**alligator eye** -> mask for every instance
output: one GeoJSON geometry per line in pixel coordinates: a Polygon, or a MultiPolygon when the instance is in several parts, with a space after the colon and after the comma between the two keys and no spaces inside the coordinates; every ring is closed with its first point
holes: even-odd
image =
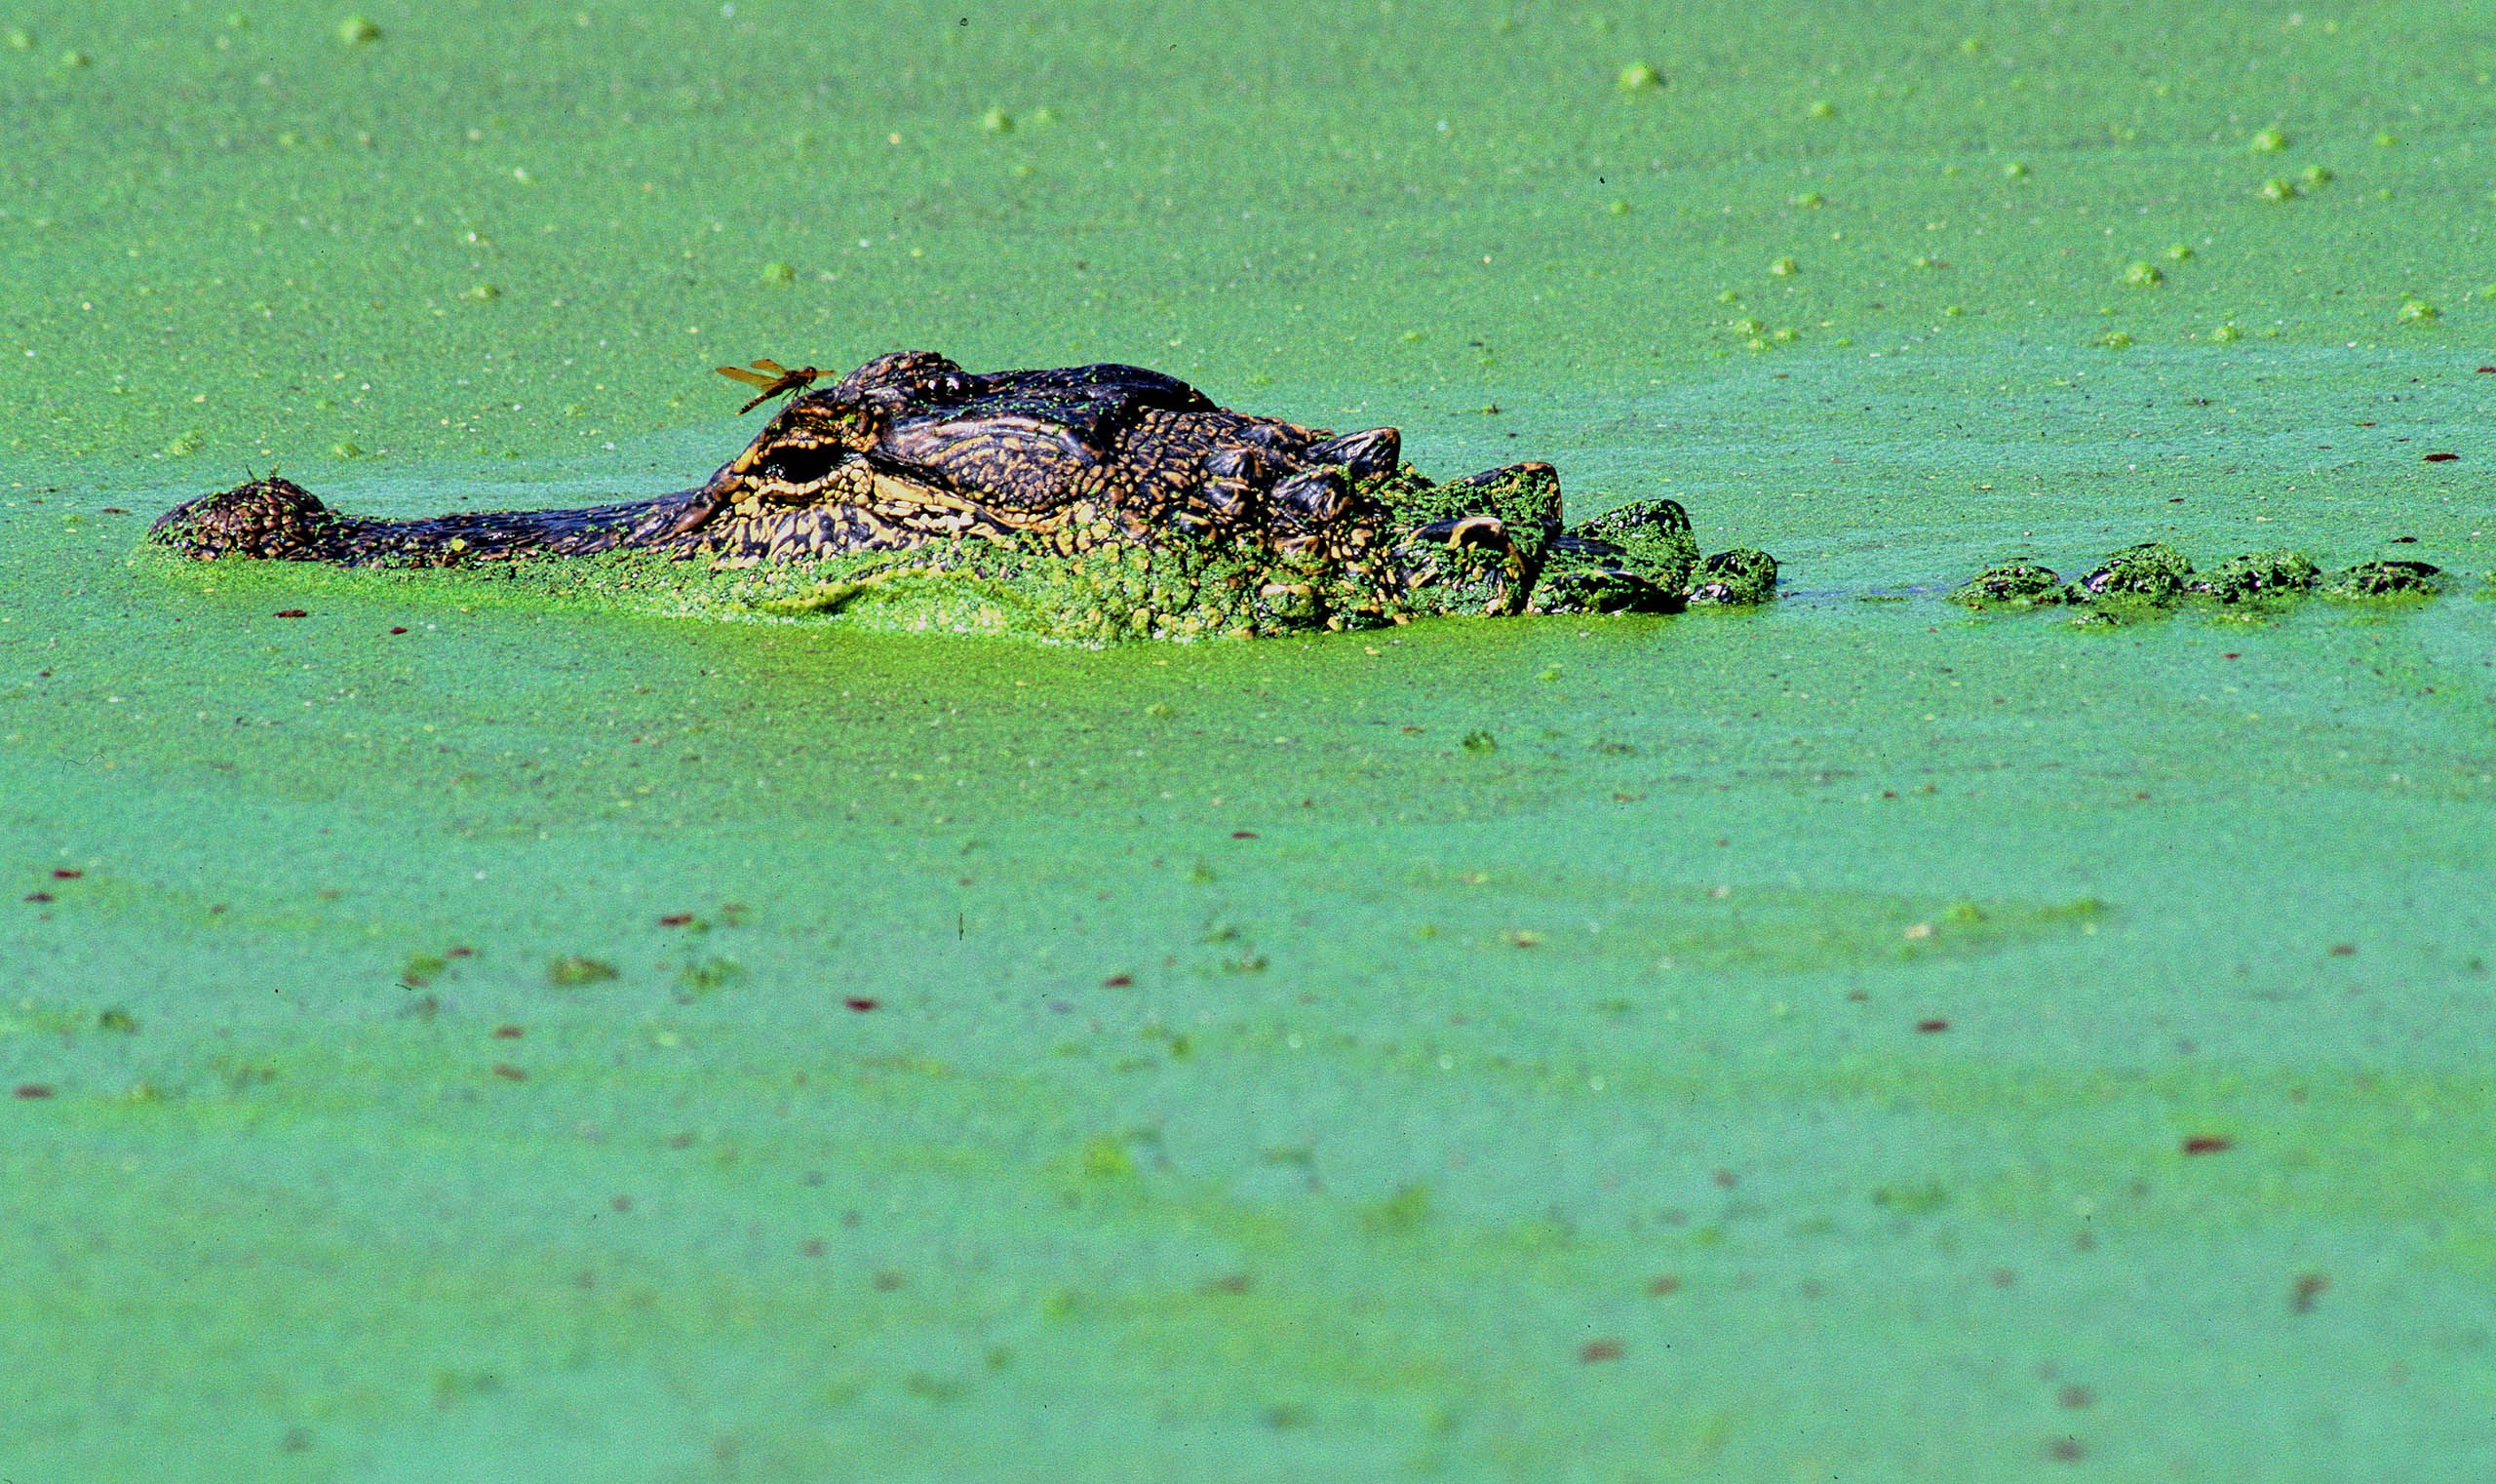
{"type": "Polygon", "coordinates": [[[787,444],[774,449],[756,464],[752,476],[760,482],[801,487],[812,485],[824,479],[843,456],[843,450],[829,444],[787,444]]]}

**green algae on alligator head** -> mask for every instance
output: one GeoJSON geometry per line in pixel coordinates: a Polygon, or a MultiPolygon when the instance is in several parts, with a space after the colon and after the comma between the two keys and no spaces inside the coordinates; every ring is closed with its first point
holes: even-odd
{"type": "Polygon", "coordinates": [[[271,477],[181,505],[156,523],[151,537],[186,556],[283,559],[360,566],[448,566],[591,560],[636,551],[757,573],[744,585],[764,613],[878,616],[902,628],[1025,633],[1084,643],[1371,627],[1446,614],[1674,612],[1690,602],[1758,603],[1773,594],[1775,563],[1762,552],[1727,552],[1699,566],[1687,514],[1671,500],[1639,501],[1568,530],[1555,470],[1530,461],[1439,484],[1402,461],[1396,428],[1342,434],[1223,409],[1178,379],[1123,364],[975,374],[931,352],[897,352],[872,360],[828,389],[799,392],[744,450],[695,489],[586,509],[394,520],[337,514],[297,485],[271,477]]]}
{"type": "Polygon", "coordinates": [[[2298,595],[2311,591],[2320,577],[2320,567],[2300,551],[2273,551],[2234,556],[2188,585],[2194,593],[2206,596],[2226,605],[2298,595]]]}
{"type": "Polygon", "coordinates": [[[1986,568],[1950,596],[1952,601],[1968,606],[2053,605],[2066,601],[2065,583],[2057,571],[2026,558],[2018,558],[1986,568]]]}
{"type": "Polygon", "coordinates": [[[2328,597],[2356,601],[2378,600],[2426,599],[2442,592],[2441,569],[2429,564],[2404,560],[2376,560],[2353,565],[2320,581],[2318,591],[2328,597]]]}

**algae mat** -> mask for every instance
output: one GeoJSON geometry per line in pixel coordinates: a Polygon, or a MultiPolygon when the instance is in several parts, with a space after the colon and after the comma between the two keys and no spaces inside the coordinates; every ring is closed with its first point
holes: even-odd
{"type": "Polygon", "coordinates": [[[2496,1453],[2489,1002],[2496,785],[2485,357],[2495,52],[2452,6],[2047,5],[1460,9],[785,8],[29,8],[0,19],[0,1479],[2296,1479],[2484,1477],[2496,1453]],[[403,512],[676,488],[740,441],[710,365],[767,354],[836,365],[914,342],[981,366],[1118,357],[1168,368],[1245,407],[1401,424],[1427,468],[1551,457],[1581,511],[1643,493],[1685,498],[1707,539],[1777,550],[1790,591],[1758,614],[1428,624],[1377,635],[1095,652],[559,605],[476,582],[131,562],[146,515],[272,460],[344,506],[403,512]],[[2075,629],[2052,614],[1967,615],[1940,589],[2019,550],[2066,566],[2153,536],[2203,557],[2292,544],[2332,562],[2410,555],[2463,574],[2439,603],[2075,629]]]}

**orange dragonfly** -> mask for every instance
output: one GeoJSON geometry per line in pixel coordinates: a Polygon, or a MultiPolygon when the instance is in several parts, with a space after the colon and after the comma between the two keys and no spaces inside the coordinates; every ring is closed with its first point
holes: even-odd
{"type": "Polygon", "coordinates": [[[752,364],[752,370],[723,366],[717,368],[718,373],[760,390],[758,394],[739,410],[741,416],[776,396],[802,391],[825,373],[810,366],[792,370],[771,359],[757,359],[752,364]]]}

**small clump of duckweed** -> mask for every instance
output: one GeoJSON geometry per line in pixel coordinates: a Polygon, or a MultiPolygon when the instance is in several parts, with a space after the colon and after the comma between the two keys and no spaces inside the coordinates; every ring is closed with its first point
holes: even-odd
{"type": "Polygon", "coordinates": [[[2055,570],[2023,557],[1988,567],[1951,595],[1951,601],[1971,607],[2053,605],[2065,602],[2065,582],[2055,570]]]}
{"type": "Polygon", "coordinates": [[[2258,186],[2258,194],[2265,200],[2283,203],[2296,199],[2300,193],[2295,183],[2283,177],[2271,177],[2258,186]]]}
{"type": "Polygon", "coordinates": [[[2256,133],[2249,141],[2249,147],[2256,153],[2278,153],[2285,150],[2291,141],[2287,134],[2281,128],[2271,126],[2256,133]]]}
{"type": "Polygon", "coordinates": [[[1014,119],[1004,108],[992,106],[983,113],[978,122],[981,132],[993,136],[999,136],[1010,133],[1014,126],[1014,119]]]}
{"type": "Polygon", "coordinates": [[[2116,331],[2101,336],[2097,343],[2104,348],[2120,350],[2131,347],[2136,342],[2128,332],[2116,331]]]}
{"type": "Polygon", "coordinates": [[[1616,83],[1620,92],[1636,94],[1661,90],[1666,84],[1660,71],[1651,64],[1643,61],[1624,66],[1617,76],[1616,83]]]}
{"type": "Polygon", "coordinates": [[[2164,281],[2164,273],[2154,264],[2145,260],[2137,260],[2126,266],[2122,275],[2122,281],[2126,287],[2141,288],[2153,288],[2161,286],[2164,281]]]}
{"type": "Polygon", "coordinates": [[[341,44],[351,46],[369,45],[381,39],[383,33],[380,26],[370,19],[359,15],[346,18],[337,24],[336,33],[341,44]]]}
{"type": "Polygon", "coordinates": [[[168,444],[166,452],[172,456],[184,457],[200,452],[206,443],[204,435],[196,430],[189,430],[178,435],[168,444]]]}
{"type": "Polygon", "coordinates": [[[747,971],[738,960],[729,957],[714,957],[688,962],[680,969],[678,977],[682,990],[679,1000],[687,1001],[704,997],[743,979],[747,971]]]}
{"type": "Polygon", "coordinates": [[[1774,277],[1791,277],[1799,272],[1798,260],[1789,255],[1772,260],[1768,270],[1774,277]]]}
{"type": "Polygon", "coordinates": [[[363,456],[365,450],[357,444],[350,440],[341,440],[333,444],[332,450],[332,456],[340,460],[349,460],[363,456]]]}
{"type": "Polygon", "coordinates": [[[2335,178],[2334,173],[2325,167],[2318,164],[2306,167],[2299,175],[2304,185],[2309,188],[2317,188],[2329,183],[2335,178]]]}
{"type": "Polygon", "coordinates": [[[1826,201],[1823,194],[1814,189],[1796,193],[1788,198],[1788,204],[1799,208],[1810,209],[1817,209],[1825,207],[1826,201]]]}
{"type": "Polygon", "coordinates": [[[2395,315],[2396,322],[2403,325],[2422,326],[2435,324],[2440,315],[2435,305],[2414,297],[2404,297],[2395,315]]]}
{"type": "Polygon", "coordinates": [[[795,283],[797,276],[795,266],[786,261],[776,260],[767,263],[760,269],[760,281],[768,286],[785,287],[795,283]]]}
{"type": "Polygon", "coordinates": [[[1688,601],[1692,605],[1743,606],[1763,605],[1773,599],[1778,576],[1778,564],[1772,555],[1756,548],[1738,547],[1707,556],[1697,565],[1688,601]]]}
{"type": "Polygon", "coordinates": [[[1808,116],[1814,120],[1829,120],[1836,117],[1838,110],[1833,102],[1823,99],[1813,102],[1807,110],[1808,116]]]}
{"type": "Polygon", "coordinates": [[[2379,148],[2389,148],[2396,147],[2401,142],[2398,137],[2389,132],[2379,132],[2373,136],[2373,144],[2379,148]]]}
{"type": "Polygon", "coordinates": [[[2316,590],[2324,596],[2346,600],[2424,599],[2442,592],[2441,569],[2427,563],[2404,560],[2378,560],[2356,564],[2333,573],[2321,581],[2316,590]]]}
{"type": "Polygon", "coordinates": [[[2019,179],[2028,177],[2031,174],[2031,169],[2024,161],[2012,160],[2003,165],[2001,173],[2005,178],[2019,179]]]}
{"type": "Polygon", "coordinates": [[[5,33],[5,43],[10,50],[20,52],[32,51],[36,43],[34,36],[27,30],[17,27],[10,27],[5,33]]]}
{"type": "Polygon", "coordinates": [[[2192,259],[2195,255],[2195,249],[2189,245],[2180,243],[2169,246],[2164,254],[2169,260],[2181,262],[2192,259]]]}
{"type": "Polygon", "coordinates": [[[2242,330],[2233,322],[2225,322],[2213,328],[2208,338],[2218,343],[2234,343],[2242,339],[2242,330]]]}
{"type": "Polygon", "coordinates": [[[620,973],[614,965],[604,960],[583,956],[562,956],[549,961],[547,975],[549,983],[559,988],[574,988],[617,979],[620,973]]]}

